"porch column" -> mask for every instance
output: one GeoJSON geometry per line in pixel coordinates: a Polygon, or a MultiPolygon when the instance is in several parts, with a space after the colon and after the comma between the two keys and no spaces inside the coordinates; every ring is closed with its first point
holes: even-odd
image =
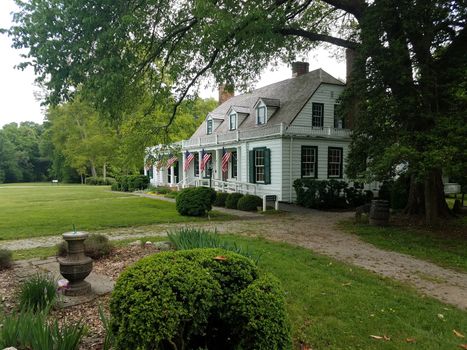
{"type": "Polygon", "coordinates": [[[216,149],[216,155],[215,172],[216,170],[215,178],[220,180],[224,180],[222,178],[222,170],[221,166],[222,160],[222,150],[220,149],[216,149]]]}
{"type": "Polygon", "coordinates": [[[170,177],[171,181],[170,182],[170,186],[173,187],[176,185],[175,174],[175,169],[173,165],[170,168],[170,177]]]}
{"type": "Polygon", "coordinates": [[[182,188],[186,187],[185,186],[186,176],[185,165],[186,163],[185,154],[186,153],[182,152],[182,163],[181,161],[182,169],[182,179],[180,180],[184,181],[182,183],[182,188]]]}
{"type": "Polygon", "coordinates": [[[198,156],[199,172],[199,179],[202,179],[203,178],[202,173],[201,167],[202,157],[202,152],[200,151],[198,152],[198,156]]]}

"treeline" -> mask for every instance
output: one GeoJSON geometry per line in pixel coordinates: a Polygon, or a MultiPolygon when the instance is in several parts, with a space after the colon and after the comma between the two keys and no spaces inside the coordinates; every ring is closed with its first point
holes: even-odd
{"type": "Polygon", "coordinates": [[[111,123],[88,103],[78,97],[73,101],[48,109],[43,125],[31,122],[13,123],[5,125],[0,130],[0,183],[47,181],[54,179],[64,182],[84,182],[86,177],[93,176],[109,177],[124,174],[137,174],[142,170],[146,147],[161,143],[167,143],[190,137],[210,110],[215,108],[217,102],[212,99],[205,100],[198,98],[184,102],[180,107],[175,122],[167,129],[163,128],[170,111],[163,106],[154,109],[150,114],[141,109],[134,111],[128,117],[123,116],[118,123],[111,123]]]}

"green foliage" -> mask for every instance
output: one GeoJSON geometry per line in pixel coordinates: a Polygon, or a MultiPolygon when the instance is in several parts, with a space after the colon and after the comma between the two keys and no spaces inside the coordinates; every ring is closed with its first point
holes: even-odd
{"type": "Polygon", "coordinates": [[[85,179],[85,183],[88,185],[112,185],[117,182],[116,181],[115,179],[110,177],[106,177],[105,179],[102,177],[88,177],[85,179]]]}
{"type": "Polygon", "coordinates": [[[408,201],[409,183],[408,179],[404,176],[400,176],[397,180],[392,180],[384,181],[383,184],[379,190],[379,194],[378,195],[379,199],[383,199],[389,201],[391,208],[397,210],[404,209],[406,206],[408,201]]]}
{"type": "Polygon", "coordinates": [[[228,193],[224,192],[217,192],[216,195],[216,199],[213,204],[215,206],[221,207],[225,207],[226,203],[226,200],[228,196],[228,193]]]}
{"type": "MultiPolygon", "coordinates": [[[[107,236],[99,234],[90,234],[84,242],[85,248],[85,255],[90,257],[94,259],[98,259],[102,257],[108,256],[112,251],[113,247],[107,236]]],[[[57,245],[57,256],[66,256],[68,253],[68,246],[67,242],[63,241],[57,245]]]]}
{"type": "Polygon", "coordinates": [[[30,310],[25,310],[16,314],[0,316],[0,323],[3,325],[0,328],[0,348],[13,347],[20,349],[49,350],[78,350],[80,341],[85,333],[85,328],[84,324],[80,322],[74,325],[66,325],[59,326],[58,321],[48,322],[46,313],[35,313],[30,310]]]}
{"type": "Polygon", "coordinates": [[[225,207],[231,209],[237,209],[238,202],[243,196],[243,194],[239,193],[230,193],[227,197],[226,201],[225,202],[225,207]]]}
{"type": "Polygon", "coordinates": [[[255,337],[257,344],[266,342],[268,334],[261,333],[266,325],[280,334],[269,340],[269,348],[276,349],[290,348],[290,337],[288,337],[288,324],[284,307],[282,290],[275,287],[274,282],[261,282],[257,269],[251,260],[234,253],[219,249],[197,249],[183,251],[159,253],[141,260],[123,272],[117,281],[111,300],[112,328],[116,338],[117,348],[148,349],[186,349],[209,348],[215,349],[238,348],[245,337],[255,337]],[[264,321],[255,323],[252,315],[261,315],[264,321]],[[262,287],[270,293],[256,293],[262,287]],[[250,300],[240,300],[241,297],[251,299],[251,305],[246,307],[250,300]],[[248,320],[248,324],[238,323],[240,319],[248,320]],[[246,290],[256,281],[258,285],[246,290]],[[266,307],[269,302],[273,308],[266,307]]]}
{"type": "Polygon", "coordinates": [[[52,306],[55,301],[57,294],[57,285],[55,280],[47,274],[38,274],[26,280],[21,284],[18,296],[19,304],[21,310],[30,310],[33,312],[40,312],[45,310],[52,306]]]}
{"type": "Polygon", "coordinates": [[[167,187],[160,186],[156,187],[150,186],[148,187],[148,191],[157,193],[158,194],[164,195],[169,193],[173,190],[167,187]]]}
{"type": "Polygon", "coordinates": [[[212,208],[212,201],[213,195],[211,189],[202,187],[196,187],[192,188],[187,188],[180,191],[176,199],[176,208],[178,212],[182,215],[187,216],[205,216],[212,208]]]}
{"type": "Polygon", "coordinates": [[[260,197],[253,195],[249,195],[247,194],[239,199],[237,203],[237,209],[245,211],[257,211],[258,207],[262,206],[262,200],[260,197]]]}
{"type": "Polygon", "coordinates": [[[247,248],[241,247],[234,243],[227,242],[226,240],[222,239],[220,235],[215,231],[214,232],[197,228],[185,227],[168,233],[168,238],[178,250],[185,250],[199,248],[220,248],[242,255],[251,259],[256,263],[258,263],[260,256],[256,253],[251,251],[247,248]]]}
{"type": "Polygon", "coordinates": [[[116,176],[116,183],[111,186],[111,189],[121,191],[128,192],[132,192],[136,190],[143,190],[148,187],[150,182],[149,178],[145,175],[125,175],[121,176],[116,176]]]}
{"type": "Polygon", "coordinates": [[[4,249],[0,249],[0,270],[8,268],[11,266],[12,257],[12,253],[10,250],[4,249]]]}
{"type": "Polygon", "coordinates": [[[372,194],[363,191],[363,186],[356,184],[352,187],[348,187],[347,183],[343,181],[333,180],[297,179],[296,179],[293,185],[297,195],[297,203],[306,207],[320,209],[339,209],[358,206],[363,204],[371,200],[372,194]]]}

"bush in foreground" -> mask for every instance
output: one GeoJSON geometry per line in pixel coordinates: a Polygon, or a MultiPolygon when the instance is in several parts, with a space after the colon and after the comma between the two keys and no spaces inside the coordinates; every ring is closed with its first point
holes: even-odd
{"type": "Polygon", "coordinates": [[[10,267],[12,262],[12,253],[10,250],[4,249],[0,249],[0,270],[6,269],[10,267]]]}
{"type": "Polygon", "coordinates": [[[110,303],[112,329],[118,349],[238,349],[242,348],[267,349],[290,349],[291,345],[289,325],[285,310],[283,293],[278,282],[270,276],[260,277],[256,265],[249,259],[237,254],[220,249],[196,249],[191,250],[161,253],[142,259],[122,273],[117,282],[110,303]]]}
{"type": "Polygon", "coordinates": [[[237,207],[239,199],[243,197],[243,194],[239,193],[230,193],[227,198],[225,203],[225,207],[231,209],[237,209],[237,207]]]}
{"type": "MultiPolygon", "coordinates": [[[[94,259],[98,259],[102,257],[108,256],[112,251],[113,247],[111,243],[107,237],[103,235],[97,234],[90,234],[84,242],[85,246],[85,255],[90,257],[94,259]]],[[[67,243],[64,241],[57,245],[57,256],[66,256],[68,252],[68,248],[67,243]]]]}
{"type": "Polygon", "coordinates": [[[40,312],[49,308],[55,301],[57,294],[56,287],[56,281],[48,275],[44,274],[38,274],[23,282],[18,295],[20,310],[29,310],[33,312],[40,312]]]}
{"type": "Polygon", "coordinates": [[[257,208],[262,205],[262,200],[260,197],[253,195],[245,195],[239,199],[237,205],[237,209],[245,211],[257,211],[257,208]]]}
{"type": "Polygon", "coordinates": [[[179,192],[178,196],[176,198],[176,208],[178,212],[182,215],[187,216],[205,216],[212,208],[212,194],[211,189],[206,188],[202,187],[195,187],[193,188],[187,188],[179,192]]]}
{"type": "Polygon", "coordinates": [[[226,200],[228,196],[228,193],[222,192],[217,192],[216,194],[216,198],[213,204],[215,206],[221,207],[225,207],[226,203],[226,200]]]}

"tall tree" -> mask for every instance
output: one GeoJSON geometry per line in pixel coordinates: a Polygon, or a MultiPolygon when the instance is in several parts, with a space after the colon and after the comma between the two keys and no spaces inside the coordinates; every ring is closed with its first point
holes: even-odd
{"type": "MultiPolygon", "coordinates": [[[[433,166],[427,164],[436,164],[436,152],[428,152],[426,135],[438,127],[434,106],[442,106],[441,94],[437,94],[444,54],[464,45],[466,10],[464,1],[404,0],[396,3],[386,0],[313,0],[189,1],[165,0],[118,1],[98,0],[91,1],[73,0],[62,1],[38,0],[30,3],[17,0],[23,10],[15,15],[16,24],[10,31],[16,47],[29,49],[30,62],[50,91],[49,102],[56,103],[67,98],[78,86],[114,118],[119,115],[118,110],[128,108],[141,91],[154,91],[154,105],[165,104],[173,110],[167,124],[172,122],[182,100],[193,92],[202,76],[211,75],[219,82],[234,83],[237,87],[247,86],[267,64],[281,60],[288,61],[323,42],[345,48],[356,49],[360,56],[361,67],[357,74],[365,77],[364,81],[355,80],[366,97],[372,97],[369,91],[376,92],[383,100],[371,102],[354,95],[347,103],[354,107],[360,100],[360,109],[352,108],[354,113],[368,115],[372,108],[385,108],[391,119],[377,113],[374,119],[386,128],[385,120],[395,123],[405,131],[399,135],[394,127],[387,131],[411,153],[409,168],[413,176],[412,189],[422,186],[424,195],[416,195],[417,201],[423,205],[429,224],[444,214],[440,173],[442,164],[433,166]],[[169,95],[172,85],[175,100],[163,99],[169,95]]],[[[387,152],[391,143],[376,140],[381,134],[374,124],[365,130],[357,127],[354,150],[363,139],[357,136],[374,131],[371,141],[387,152]]],[[[402,159],[384,157],[391,164],[386,169],[396,166],[402,159]]],[[[450,62],[461,66],[465,60],[450,62]]],[[[445,113],[446,118],[451,118],[451,113],[445,113]]]]}

